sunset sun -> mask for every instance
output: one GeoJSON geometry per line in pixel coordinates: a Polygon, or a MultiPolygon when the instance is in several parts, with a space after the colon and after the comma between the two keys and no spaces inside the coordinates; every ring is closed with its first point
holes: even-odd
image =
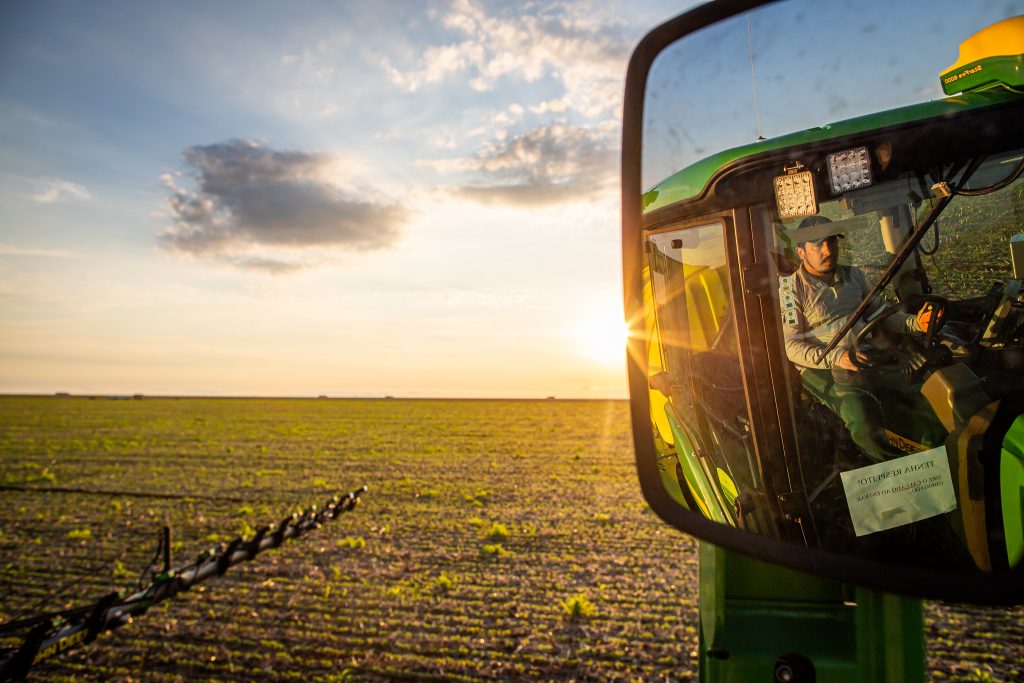
{"type": "Polygon", "coordinates": [[[621,312],[617,307],[603,311],[592,311],[579,319],[574,337],[581,355],[590,360],[608,364],[618,364],[623,362],[628,334],[628,327],[622,318],[621,312]]]}

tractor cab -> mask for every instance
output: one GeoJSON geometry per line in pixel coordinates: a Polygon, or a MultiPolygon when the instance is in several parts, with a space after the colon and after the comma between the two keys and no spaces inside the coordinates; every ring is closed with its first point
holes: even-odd
{"type": "Polygon", "coordinates": [[[961,43],[960,58],[938,76],[945,96],[736,146],[690,163],[642,192],[637,229],[624,231],[627,312],[634,334],[630,360],[636,446],[644,488],[659,514],[686,530],[708,530],[707,522],[802,548],[856,560],[972,575],[1018,574],[1024,557],[1024,66],[1024,16],[999,21],[961,43]]]}

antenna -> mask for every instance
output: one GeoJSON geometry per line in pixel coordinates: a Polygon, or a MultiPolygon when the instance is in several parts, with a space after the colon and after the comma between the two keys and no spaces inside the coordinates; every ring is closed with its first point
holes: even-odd
{"type": "Polygon", "coordinates": [[[746,21],[748,37],[748,52],[751,68],[755,116],[757,132],[757,136],[756,141],[762,141],[766,139],[762,136],[757,89],[756,73],[755,69],[752,46],[752,41],[749,12],[746,12],[746,21]]]}

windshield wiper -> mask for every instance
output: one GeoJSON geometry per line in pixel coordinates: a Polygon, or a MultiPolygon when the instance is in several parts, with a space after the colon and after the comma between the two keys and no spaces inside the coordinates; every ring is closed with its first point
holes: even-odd
{"type": "MultiPolygon", "coordinates": [[[[820,364],[823,358],[834,349],[864,315],[899,270],[940,215],[957,194],[957,190],[947,186],[948,192],[944,194],[920,224],[913,230],[884,271],[878,281],[861,302],[844,325],[831,340],[816,356],[814,360],[815,364],[820,364]]],[[[982,162],[984,158],[978,158],[970,162],[960,178],[959,186],[964,186],[982,162]]]]}

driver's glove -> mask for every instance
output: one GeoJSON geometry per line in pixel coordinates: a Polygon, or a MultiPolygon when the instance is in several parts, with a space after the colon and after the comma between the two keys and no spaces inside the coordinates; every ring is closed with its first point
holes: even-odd
{"type": "Polygon", "coordinates": [[[921,308],[917,314],[916,318],[917,324],[921,332],[928,333],[930,324],[934,321],[937,325],[945,311],[942,306],[931,302],[926,302],[921,308]]]}
{"type": "Polygon", "coordinates": [[[927,355],[914,351],[910,351],[910,357],[902,367],[904,379],[909,382],[913,382],[919,371],[927,365],[928,359],[927,355]]]}

